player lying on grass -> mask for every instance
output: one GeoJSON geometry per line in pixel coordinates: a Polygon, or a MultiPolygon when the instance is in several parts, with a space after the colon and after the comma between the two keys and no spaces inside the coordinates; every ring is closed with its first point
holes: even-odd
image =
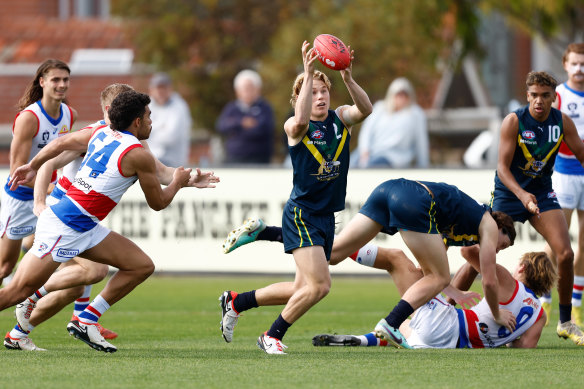
{"type": "MultiPolygon", "coordinates": [[[[384,182],[375,189],[361,209],[334,240],[333,246],[334,258],[343,259],[353,253],[372,239],[380,232],[391,234],[399,233],[422,267],[423,277],[412,284],[389,315],[379,321],[375,328],[376,335],[392,342],[397,346],[408,348],[407,342],[399,332],[399,327],[415,309],[423,305],[450,284],[450,274],[446,250],[449,245],[480,245],[480,263],[483,275],[483,289],[493,316],[499,324],[511,331],[515,328],[515,318],[508,310],[499,310],[496,284],[495,257],[497,252],[513,244],[515,231],[512,223],[508,223],[508,217],[502,213],[497,214],[503,222],[497,222],[487,206],[481,205],[454,186],[442,183],[422,182],[399,179],[384,182]]],[[[222,299],[223,312],[222,329],[224,337],[231,339],[234,326],[241,311],[260,305],[269,305],[264,302],[260,303],[254,291],[244,294],[242,299],[243,305],[237,300],[241,298],[236,292],[226,291],[232,295],[232,301],[227,310],[222,299]]],[[[230,234],[224,247],[236,247],[239,237],[254,235],[250,225],[245,225],[230,234]]],[[[280,283],[282,294],[290,288],[290,283],[280,283]]],[[[258,290],[258,296],[263,296],[263,290],[258,290]]]]}
{"type": "MultiPolygon", "coordinates": [[[[448,303],[444,297],[439,294],[415,312],[412,319],[404,322],[400,327],[400,331],[406,338],[409,345],[413,348],[491,348],[506,345],[519,348],[532,348],[536,347],[546,320],[545,314],[538,297],[552,289],[558,280],[557,270],[545,252],[528,252],[521,257],[513,275],[501,265],[497,265],[498,292],[500,309],[509,310],[517,319],[515,330],[511,332],[495,322],[488,305],[484,298],[476,305],[470,309],[458,309],[448,303]]],[[[422,277],[422,271],[418,268],[404,255],[386,255],[386,259],[392,264],[390,273],[395,280],[400,296],[415,282],[422,277]]],[[[378,342],[373,333],[360,336],[323,334],[315,336],[312,341],[315,346],[386,346],[388,342],[378,342]]],[[[470,264],[479,272],[479,262],[471,259],[470,264]]],[[[385,249],[380,249],[379,254],[383,255],[385,249]]]]}

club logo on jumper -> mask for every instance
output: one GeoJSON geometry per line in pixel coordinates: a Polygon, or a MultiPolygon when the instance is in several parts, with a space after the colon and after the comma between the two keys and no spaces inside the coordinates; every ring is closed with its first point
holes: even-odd
{"type": "Polygon", "coordinates": [[[31,226],[24,226],[22,227],[14,227],[10,228],[11,235],[12,234],[16,235],[27,234],[31,234],[33,231],[33,227],[31,226]]]}
{"type": "Polygon", "coordinates": [[[320,130],[315,130],[315,131],[311,133],[310,137],[314,139],[323,139],[324,137],[324,132],[323,132],[320,130]]]}
{"type": "Polygon", "coordinates": [[[568,115],[573,119],[581,117],[577,111],[577,104],[574,102],[572,102],[567,105],[568,112],[569,111],[568,115]]]}
{"type": "Polygon", "coordinates": [[[70,132],[68,127],[67,125],[63,125],[59,131],[58,134],[58,136],[61,136],[66,134],[70,132]]]}
{"type": "Polygon", "coordinates": [[[87,191],[91,191],[92,189],[92,185],[86,182],[81,178],[76,178],[74,182],[75,182],[76,186],[78,186],[87,190],[87,191]]]}
{"type": "Polygon", "coordinates": [[[57,255],[64,258],[72,258],[78,255],[79,254],[79,250],[67,249],[60,248],[57,252],[57,255]]]}
{"type": "Polygon", "coordinates": [[[312,175],[316,176],[317,180],[322,181],[329,181],[338,177],[340,173],[340,165],[341,165],[340,161],[328,161],[323,159],[318,169],[317,173],[312,175]]]}

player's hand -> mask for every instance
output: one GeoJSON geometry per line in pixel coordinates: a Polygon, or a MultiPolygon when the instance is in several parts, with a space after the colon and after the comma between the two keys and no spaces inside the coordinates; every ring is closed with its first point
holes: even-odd
{"type": "Polygon", "coordinates": [[[500,325],[506,328],[509,332],[513,332],[515,330],[516,326],[516,319],[512,312],[508,310],[504,309],[499,309],[499,319],[495,318],[495,322],[500,325]]]}
{"type": "Polygon", "coordinates": [[[23,185],[29,183],[33,181],[36,175],[37,171],[33,169],[30,164],[26,164],[19,167],[12,172],[10,179],[8,183],[9,186],[12,191],[18,188],[18,186],[23,185]]]}
{"type": "Polygon", "coordinates": [[[198,168],[196,168],[196,173],[191,175],[187,186],[191,187],[202,188],[213,188],[217,187],[213,184],[220,182],[220,178],[214,175],[214,172],[203,172],[198,168]]]}
{"type": "Polygon", "coordinates": [[[456,299],[454,299],[456,303],[462,307],[464,309],[469,309],[476,305],[481,300],[481,296],[479,293],[472,291],[462,291],[460,296],[459,297],[458,295],[456,299]]]}
{"type": "Polygon", "coordinates": [[[344,82],[349,82],[352,78],[352,66],[354,58],[354,50],[351,50],[350,44],[346,47],[350,54],[350,63],[348,67],[342,70],[340,70],[340,74],[344,82]]]}
{"type": "Polygon", "coordinates": [[[539,209],[536,198],[533,194],[526,192],[525,191],[525,195],[520,198],[521,201],[525,208],[531,213],[535,215],[539,215],[539,209]]]}
{"type": "Polygon", "coordinates": [[[35,203],[33,209],[33,213],[38,217],[47,207],[46,203],[35,203]]]}
{"type": "Polygon", "coordinates": [[[181,166],[176,168],[173,174],[173,181],[174,181],[178,182],[181,188],[187,186],[189,182],[192,169],[191,168],[185,169],[185,168],[181,166]]]}
{"type": "Polygon", "coordinates": [[[304,40],[302,47],[302,53],[304,68],[304,72],[308,74],[313,74],[315,69],[315,62],[318,57],[314,49],[314,48],[307,49],[310,43],[304,40]]]}

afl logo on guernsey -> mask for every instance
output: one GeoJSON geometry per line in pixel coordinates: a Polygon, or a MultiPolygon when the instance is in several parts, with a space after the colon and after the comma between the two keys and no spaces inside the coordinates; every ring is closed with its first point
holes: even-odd
{"type": "Polygon", "coordinates": [[[324,133],[323,132],[319,130],[316,130],[312,133],[311,133],[310,137],[314,139],[322,139],[324,137],[324,133]]]}
{"type": "Polygon", "coordinates": [[[535,138],[535,136],[536,136],[534,132],[529,130],[527,130],[522,132],[522,137],[525,139],[530,139],[530,140],[535,138]]]}

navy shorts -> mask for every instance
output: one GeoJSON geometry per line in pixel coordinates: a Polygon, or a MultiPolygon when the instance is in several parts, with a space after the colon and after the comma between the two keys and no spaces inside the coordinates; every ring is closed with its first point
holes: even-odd
{"type": "Polygon", "coordinates": [[[335,220],[334,213],[321,215],[312,213],[306,210],[287,202],[283,210],[282,223],[282,230],[284,249],[286,253],[291,253],[295,248],[314,246],[323,246],[327,262],[330,261],[335,232],[335,220]]]}
{"type": "Polygon", "coordinates": [[[402,229],[417,232],[432,234],[440,234],[435,218],[436,212],[435,203],[433,197],[424,186],[416,182],[403,179],[397,179],[384,182],[375,188],[359,212],[382,225],[382,232],[392,235],[402,229]]]}
{"type": "MultiPolygon", "coordinates": [[[[513,221],[523,223],[534,215],[526,209],[522,203],[510,190],[495,188],[492,194],[491,205],[493,211],[502,211],[511,217],[513,221]]],[[[531,190],[530,192],[536,197],[540,213],[556,209],[561,209],[556,194],[551,187],[545,187],[536,191],[531,190]]]]}

